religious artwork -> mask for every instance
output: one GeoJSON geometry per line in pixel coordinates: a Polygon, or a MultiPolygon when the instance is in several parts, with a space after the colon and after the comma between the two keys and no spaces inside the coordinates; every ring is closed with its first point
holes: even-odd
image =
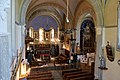
{"type": "Polygon", "coordinates": [[[109,42],[107,42],[106,49],[107,56],[108,60],[113,61],[114,61],[114,57],[112,48],[109,44],[109,42]]]}
{"type": "Polygon", "coordinates": [[[101,68],[105,68],[106,66],[105,58],[102,56],[100,58],[100,66],[101,68]]]}
{"type": "Polygon", "coordinates": [[[49,40],[50,38],[50,33],[49,32],[45,32],[45,40],[49,40]]]}
{"type": "Polygon", "coordinates": [[[61,43],[64,42],[64,34],[62,33],[60,33],[60,41],[61,43]]]}
{"type": "Polygon", "coordinates": [[[88,20],[83,21],[81,25],[80,36],[80,47],[82,54],[90,53],[95,51],[95,43],[94,45],[95,41],[95,27],[93,21],[88,19],[88,20]]]}
{"type": "Polygon", "coordinates": [[[76,53],[79,54],[80,54],[80,47],[78,42],[76,45],[76,53]]]}
{"type": "Polygon", "coordinates": [[[39,33],[36,31],[34,31],[34,42],[38,42],[39,40],[39,33]]]}
{"type": "Polygon", "coordinates": [[[91,42],[90,35],[85,35],[84,38],[84,47],[91,47],[91,42]]]}
{"type": "Polygon", "coordinates": [[[34,34],[34,38],[38,39],[39,37],[39,35],[37,31],[35,31],[34,34]]]}

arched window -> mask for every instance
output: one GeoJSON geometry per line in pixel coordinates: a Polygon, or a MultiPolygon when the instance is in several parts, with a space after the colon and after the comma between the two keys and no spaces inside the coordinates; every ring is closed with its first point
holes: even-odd
{"type": "Polygon", "coordinates": [[[44,30],[45,29],[41,28],[39,30],[39,42],[43,41],[44,39],[44,30]]]}
{"type": "Polygon", "coordinates": [[[54,28],[51,28],[51,34],[50,32],[51,36],[51,41],[54,41],[54,28]]]}
{"type": "Polygon", "coordinates": [[[34,33],[33,27],[30,27],[29,32],[29,36],[33,38],[33,31],[34,33]]]}

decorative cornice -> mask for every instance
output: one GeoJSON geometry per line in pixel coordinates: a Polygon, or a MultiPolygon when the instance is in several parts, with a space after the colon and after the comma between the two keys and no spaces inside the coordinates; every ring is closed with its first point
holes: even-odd
{"type": "Polygon", "coordinates": [[[119,26],[117,25],[107,25],[102,27],[106,28],[115,28],[119,26]]]}

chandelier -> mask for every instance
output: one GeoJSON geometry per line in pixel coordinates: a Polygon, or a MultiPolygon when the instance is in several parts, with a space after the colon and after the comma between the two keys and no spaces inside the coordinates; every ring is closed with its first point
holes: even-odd
{"type": "Polygon", "coordinates": [[[67,1],[67,13],[66,22],[69,23],[68,14],[68,9],[69,11],[68,5],[69,7],[68,3],[69,4],[68,0],[67,1]]]}

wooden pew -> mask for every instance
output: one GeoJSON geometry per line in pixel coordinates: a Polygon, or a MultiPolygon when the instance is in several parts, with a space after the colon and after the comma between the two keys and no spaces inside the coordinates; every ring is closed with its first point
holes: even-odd
{"type": "Polygon", "coordinates": [[[26,80],[55,80],[51,77],[43,77],[45,78],[40,78],[28,79],[26,80]]]}
{"type": "Polygon", "coordinates": [[[64,70],[62,71],[62,75],[66,74],[64,73],[69,73],[78,71],[82,71],[82,69],[78,69],[74,68],[76,69],[70,69],[64,70]]]}
{"type": "Polygon", "coordinates": [[[52,74],[46,74],[44,75],[31,75],[27,77],[27,79],[34,78],[39,78],[48,77],[52,77],[52,74]]]}
{"type": "Polygon", "coordinates": [[[47,63],[44,61],[32,61],[31,64],[31,66],[41,66],[47,63]]]}
{"type": "Polygon", "coordinates": [[[36,71],[34,72],[32,72],[28,75],[42,75],[47,74],[51,74],[51,72],[49,71],[44,72],[36,71]]]}
{"type": "Polygon", "coordinates": [[[71,80],[94,80],[94,77],[91,75],[86,76],[78,77],[70,79],[71,80]]]}
{"type": "Polygon", "coordinates": [[[76,71],[76,72],[64,73],[63,78],[64,79],[68,78],[67,77],[67,76],[76,75],[80,74],[87,73],[87,71],[76,71]]]}
{"type": "Polygon", "coordinates": [[[92,74],[89,73],[84,73],[80,74],[75,74],[67,76],[65,80],[68,80],[79,77],[82,77],[87,76],[92,74]]]}
{"type": "Polygon", "coordinates": [[[27,80],[53,80],[52,73],[53,72],[47,71],[43,72],[45,71],[31,71],[27,78],[27,80]]]}

